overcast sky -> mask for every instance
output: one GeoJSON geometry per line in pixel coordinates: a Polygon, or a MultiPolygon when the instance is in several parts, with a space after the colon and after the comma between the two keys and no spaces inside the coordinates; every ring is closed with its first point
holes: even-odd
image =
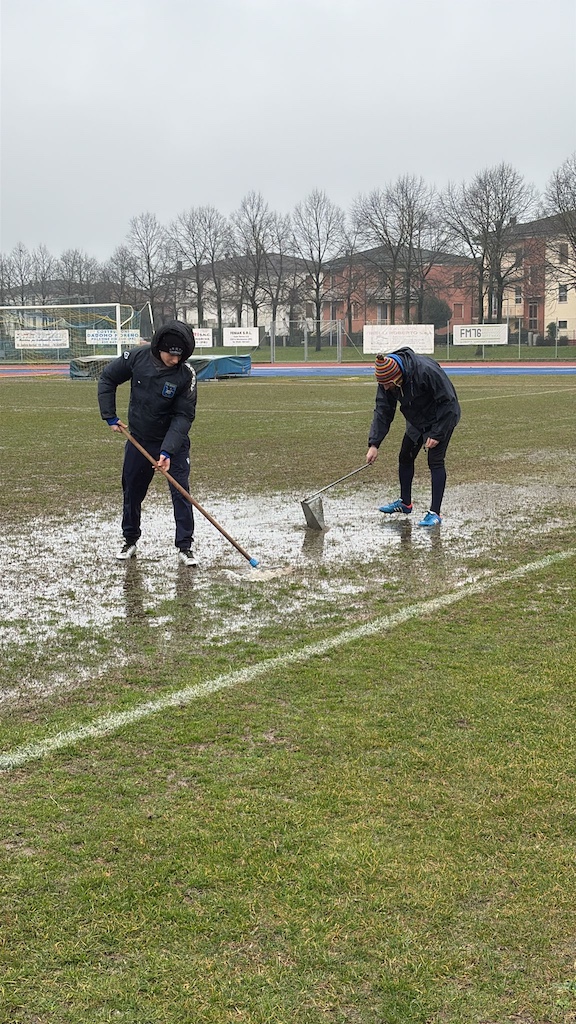
{"type": "Polygon", "coordinates": [[[68,247],[105,260],[125,238],[132,217],[148,211],[165,223],[194,206],[212,205],[229,215],[250,190],[260,191],[272,209],[287,213],[315,187],[347,209],[355,197],[409,172],[439,186],[469,178],[482,169],[506,160],[540,190],[551,174],[576,148],[575,85],[576,0],[106,0],[2,0],[1,251],[8,252],[20,241],[32,249],[43,242],[55,257],[68,247]]]}

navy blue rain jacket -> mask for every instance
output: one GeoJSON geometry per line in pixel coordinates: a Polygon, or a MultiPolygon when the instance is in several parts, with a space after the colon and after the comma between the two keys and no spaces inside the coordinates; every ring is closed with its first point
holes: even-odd
{"type": "Polygon", "coordinates": [[[148,441],[159,442],[162,451],[173,454],[181,449],[195,417],[197,396],[196,373],[186,362],[194,350],[195,344],[192,329],[178,320],[163,324],[155,333],[151,344],[134,349],[111,361],[102,371],[98,383],[98,401],[102,418],[106,420],[116,417],[116,390],[120,384],[130,381],[131,387],[128,414],[129,431],[144,445],[148,441]],[[178,334],[185,344],[183,357],[176,367],[165,367],[159,356],[159,345],[165,333],[178,334]]]}
{"type": "Polygon", "coordinates": [[[439,364],[430,357],[417,354],[410,348],[406,347],[387,354],[397,356],[403,365],[403,378],[401,389],[386,390],[378,384],[374,414],[369,434],[369,446],[379,447],[388,433],[398,405],[407,422],[426,438],[431,438],[440,441],[458,424],[461,412],[456,393],[451,381],[439,364]]]}

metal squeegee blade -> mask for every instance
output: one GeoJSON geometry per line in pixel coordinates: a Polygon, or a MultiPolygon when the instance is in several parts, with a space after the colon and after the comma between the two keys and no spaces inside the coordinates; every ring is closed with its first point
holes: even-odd
{"type": "Polygon", "coordinates": [[[312,529],[321,530],[325,529],[325,524],[322,501],[321,497],[316,497],[309,501],[303,500],[301,504],[308,527],[312,529]]]}

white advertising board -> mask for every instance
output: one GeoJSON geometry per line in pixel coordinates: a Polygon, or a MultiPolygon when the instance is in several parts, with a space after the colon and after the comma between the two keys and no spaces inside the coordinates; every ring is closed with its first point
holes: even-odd
{"type": "Polygon", "coordinates": [[[56,349],[69,347],[69,331],[66,329],[55,329],[51,330],[15,330],[15,349],[56,349]]]}
{"type": "Polygon", "coordinates": [[[469,345],[473,344],[492,345],[504,345],[508,343],[508,324],[479,324],[475,325],[458,325],[453,327],[453,345],[469,345]]]}
{"type": "Polygon", "coordinates": [[[211,328],[200,328],[194,327],[193,330],[196,347],[201,348],[213,347],[213,332],[211,328]]]}
{"type": "Polygon", "coordinates": [[[367,354],[374,354],[390,352],[404,346],[412,348],[416,353],[425,354],[434,354],[434,326],[430,324],[419,325],[364,325],[363,332],[363,352],[367,354]]]}
{"type": "Polygon", "coordinates": [[[224,347],[258,347],[259,343],[259,327],[237,327],[235,328],[224,328],[223,335],[223,343],[224,347]]]}
{"type": "MultiPolygon", "coordinates": [[[[93,346],[108,346],[117,344],[118,332],[114,329],[104,329],[100,330],[86,330],[86,343],[93,346]]],[[[138,344],[141,340],[139,330],[121,330],[120,335],[120,344],[138,344]]]]}

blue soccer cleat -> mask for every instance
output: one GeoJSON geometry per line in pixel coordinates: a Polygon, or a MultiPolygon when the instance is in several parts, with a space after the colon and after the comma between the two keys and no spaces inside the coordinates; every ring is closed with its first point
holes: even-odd
{"type": "Polygon", "coordinates": [[[408,505],[403,502],[401,498],[395,501],[379,507],[379,511],[388,514],[396,513],[411,514],[413,509],[412,503],[408,505]]]}
{"type": "Polygon", "coordinates": [[[442,521],[442,517],[436,513],[432,511],[428,511],[421,521],[418,522],[418,526],[422,526],[427,527],[433,526],[440,525],[442,521]]]}

